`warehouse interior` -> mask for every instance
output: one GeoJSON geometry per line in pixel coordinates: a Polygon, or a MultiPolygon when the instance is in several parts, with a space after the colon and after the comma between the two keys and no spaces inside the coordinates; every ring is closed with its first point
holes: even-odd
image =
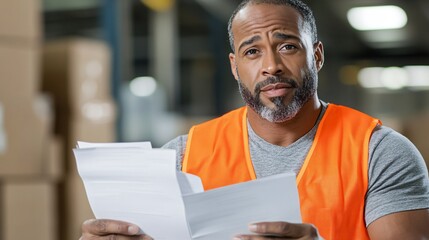
{"type": "MultiPolygon", "coordinates": [[[[230,50],[227,33],[228,18],[240,0],[76,0],[72,1],[54,0],[0,0],[0,239],[9,240],[31,239],[42,240],[62,239],[66,240],[79,239],[81,222],[93,217],[76,165],[72,150],[78,141],[97,142],[118,142],[151,141],[154,147],[159,147],[179,135],[186,134],[191,126],[225,113],[244,104],[237,90],[237,84],[230,71],[228,56],[230,50]]],[[[429,1],[369,0],[306,0],[316,17],[320,40],[325,44],[325,64],[319,75],[319,97],[324,101],[352,107],[378,118],[386,125],[405,135],[416,145],[425,159],[429,162],[429,144],[426,140],[429,130],[429,19],[429,1]],[[397,6],[405,17],[402,26],[383,29],[360,29],[352,24],[350,10],[355,7],[397,6]]],[[[369,19],[373,26],[385,19],[369,19]]]]}

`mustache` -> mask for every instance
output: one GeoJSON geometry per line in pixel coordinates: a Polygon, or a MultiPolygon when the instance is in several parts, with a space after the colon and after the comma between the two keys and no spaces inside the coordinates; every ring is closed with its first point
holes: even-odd
{"type": "Polygon", "coordinates": [[[256,84],[255,89],[255,95],[259,95],[261,91],[262,88],[268,85],[273,84],[280,83],[284,83],[289,85],[294,88],[297,88],[298,86],[297,82],[293,79],[289,78],[284,78],[277,76],[271,76],[273,77],[269,77],[263,81],[256,84]]]}

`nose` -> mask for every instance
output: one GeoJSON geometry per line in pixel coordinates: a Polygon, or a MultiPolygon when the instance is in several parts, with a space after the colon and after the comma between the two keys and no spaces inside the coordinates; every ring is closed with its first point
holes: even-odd
{"type": "Polygon", "coordinates": [[[284,67],[282,60],[281,61],[281,56],[274,51],[269,51],[262,57],[264,57],[262,65],[262,74],[265,76],[276,76],[281,75],[284,71],[284,67]]]}

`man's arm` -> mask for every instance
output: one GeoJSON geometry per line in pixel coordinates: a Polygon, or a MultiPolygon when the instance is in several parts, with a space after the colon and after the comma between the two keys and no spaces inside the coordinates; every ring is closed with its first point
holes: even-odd
{"type": "Polygon", "coordinates": [[[368,227],[375,221],[393,214],[422,209],[429,209],[429,182],[428,171],[424,160],[416,148],[408,139],[396,132],[385,127],[382,127],[374,132],[371,141],[370,150],[369,177],[369,182],[365,208],[365,220],[368,227]]]}
{"type": "Polygon", "coordinates": [[[420,210],[405,211],[387,215],[380,218],[371,223],[368,227],[368,232],[372,240],[403,240],[401,239],[418,240],[429,239],[429,209],[422,209],[420,210]]]}
{"type": "Polygon", "coordinates": [[[370,155],[369,178],[370,179],[366,202],[366,219],[368,232],[371,238],[376,240],[393,239],[429,239],[429,198],[428,175],[426,166],[422,157],[416,148],[408,139],[397,133],[388,129],[381,127],[373,135],[370,146],[373,150],[370,155]]]}

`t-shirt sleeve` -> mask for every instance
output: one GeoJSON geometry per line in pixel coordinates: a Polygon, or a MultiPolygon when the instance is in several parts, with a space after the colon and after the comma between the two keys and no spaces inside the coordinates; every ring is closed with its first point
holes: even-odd
{"type": "Polygon", "coordinates": [[[183,158],[185,151],[188,135],[181,135],[171,140],[162,146],[161,148],[168,149],[172,149],[176,150],[176,167],[179,172],[182,168],[182,164],[183,158]]]}
{"type": "Polygon", "coordinates": [[[369,182],[368,191],[366,197],[365,218],[367,226],[375,220],[388,214],[403,211],[429,208],[429,181],[427,168],[423,158],[417,149],[407,138],[395,131],[387,127],[381,126],[376,129],[373,134],[370,141],[369,160],[369,182]]]}

